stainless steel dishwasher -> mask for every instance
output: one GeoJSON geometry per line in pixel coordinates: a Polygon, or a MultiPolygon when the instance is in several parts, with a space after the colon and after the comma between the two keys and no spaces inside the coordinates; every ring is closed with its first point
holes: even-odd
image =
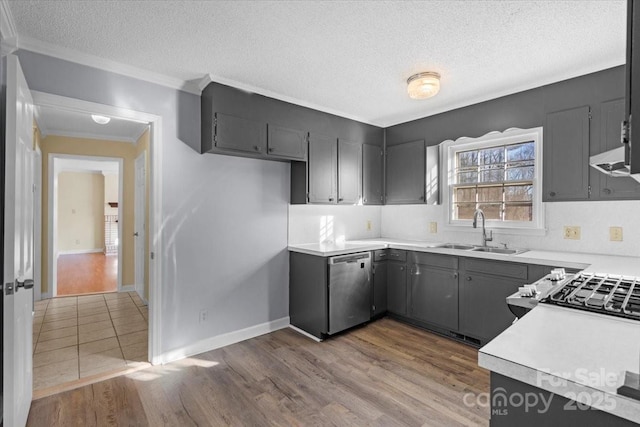
{"type": "Polygon", "coordinates": [[[369,252],[332,257],[328,259],[329,273],[329,318],[328,333],[333,334],[370,320],[371,298],[371,256],[369,252]]]}

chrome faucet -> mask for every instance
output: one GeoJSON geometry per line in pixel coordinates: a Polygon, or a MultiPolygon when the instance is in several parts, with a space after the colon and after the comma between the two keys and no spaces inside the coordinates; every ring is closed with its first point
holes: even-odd
{"type": "Polygon", "coordinates": [[[487,246],[487,242],[493,240],[492,231],[493,230],[489,230],[489,237],[487,237],[485,226],[485,216],[484,212],[480,209],[477,209],[474,214],[473,221],[473,227],[477,229],[477,224],[478,216],[481,216],[482,220],[482,246],[485,247],[487,246]]]}

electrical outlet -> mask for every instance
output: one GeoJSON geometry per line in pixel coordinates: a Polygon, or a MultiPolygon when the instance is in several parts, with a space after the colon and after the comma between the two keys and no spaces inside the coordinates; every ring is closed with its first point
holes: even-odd
{"type": "Polygon", "coordinates": [[[433,221],[429,223],[429,232],[433,234],[437,233],[437,222],[433,221]]]}
{"type": "Polygon", "coordinates": [[[581,236],[581,230],[580,226],[564,226],[563,231],[564,240],[565,239],[578,240],[580,240],[581,236]]]}
{"type": "Polygon", "coordinates": [[[366,225],[366,229],[367,231],[371,231],[372,229],[372,222],[371,220],[367,220],[366,225]]]}
{"type": "Polygon", "coordinates": [[[623,241],[623,228],[621,227],[609,227],[610,242],[611,241],[623,241]]]}
{"type": "Polygon", "coordinates": [[[207,317],[208,313],[207,310],[200,310],[199,315],[199,321],[200,323],[204,323],[207,321],[207,317]]]}

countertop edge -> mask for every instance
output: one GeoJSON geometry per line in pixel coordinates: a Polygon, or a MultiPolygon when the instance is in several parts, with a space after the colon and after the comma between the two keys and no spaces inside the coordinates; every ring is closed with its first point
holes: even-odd
{"type": "Polygon", "coordinates": [[[559,377],[559,382],[565,386],[552,386],[548,381],[541,384],[538,379],[541,371],[492,355],[478,351],[478,365],[483,368],[529,385],[579,402],[616,416],[640,424],[640,402],[626,397],[590,387],[559,377]],[[615,401],[615,408],[607,408],[608,401],[605,396],[615,401]],[[589,402],[584,400],[588,396],[589,402]]]}

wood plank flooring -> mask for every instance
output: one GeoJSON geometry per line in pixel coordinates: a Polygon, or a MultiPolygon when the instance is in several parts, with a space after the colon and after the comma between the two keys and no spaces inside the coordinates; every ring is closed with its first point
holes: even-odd
{"type": "Polygon", "coordinates": [[[85,254],[68,254],[59,256],[57,262],[57,295],[62,296],[77,295],[106,292],[113,292],[117,290],[117,263],[118,259],[117,255],[111,255],[107,256],[101,253],[89,253],[85,254]]]}
{"type": "Polygon", "coordinates": [[[463,398],[467,393],[479,394],[489,391],[489,372],[477,366],[477,349],[386,318],[317,344],[290,329],[285,329],[169,364],[155,367],[37,400],[32,403],[28,426],[103,426],[110,425],[163,426],[261,426],[265,425],[414,426],[488,425],[489,408],[465,405],[463,398]]]}

